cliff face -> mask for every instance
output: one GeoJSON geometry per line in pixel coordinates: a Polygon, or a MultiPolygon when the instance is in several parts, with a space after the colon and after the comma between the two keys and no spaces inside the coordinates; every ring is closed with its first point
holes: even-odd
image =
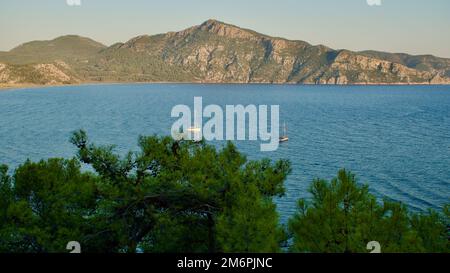
{"type": "Polygon", "coordinates": [[[382,83],[407,83],[425,84],[429,83],[434,79],[436,74],[429,72],[416,70],[400,64],[392,62],[369,57],[346,51],[341,51],[334,59],[330,66],[321,78],[320,77],[319,83],[338,84],[357,83],[355,84],[382,83]]]}
{"type": "MultiPolygon", "coordinates": [[[[125,43],[118,43],[107,48],[89,41],[89,50],[82,50],[89,53],[77,58],[72,55],[70,59],[58,55],[58,59],[67,63],[72,68],[64,70],[73,73],[67,77],[87,81],[157,81],[180,82],[230,83],[295,83],[318,84],[450,84],[450,79],[447,74],[450,64],[449,60],[435,57],[423,59],[427,61],[422,65],[417,63],[420,58],[402,59],[396,55],[365,52],[360,53],[343,50],[338,51],[324,46],[314,46],[302,41],[293,41],[269,36],[214,20],[208,20],[202,24],[182,31],[151,36],[145,35],[136,37],[125,43]]],[[[9,55],[9,61],[15,57],[9,55]]],[[[4,58],[2,53],[0,60],[4,58]]]]}

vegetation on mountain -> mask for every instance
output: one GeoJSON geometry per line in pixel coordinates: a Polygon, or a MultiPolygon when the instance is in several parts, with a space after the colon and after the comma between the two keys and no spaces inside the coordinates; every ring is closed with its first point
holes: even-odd
{"type": "MultiPolygon", "coordinates": [[[[415,56],[377,52],[373,51],[355,52],[344,50],[335,50],[321,45],[315,46],[303,41],[295,41],[273,37],[214,20],[208,20],[202,24],[177,32],[172,32],[150,36],[144,35],[136,37],[124,43],[117,43],[108,47],[87,38],[72,35],[60,37],[51,41],[37,41],[24,44],[8,52],[0,52],[0,62],[12,69],[18,65],[27,65],[64,63],[69,70],[65,71],[71,79],[78,79],[69,82],[193,82],[220,83],[280,83],[303,84],[445,84],[450,83],[450,59],[439,58],[432,56],[415,56]]],[[[28,76],[27,71],[15,76],[0,71],[0,83],[16,82],[51,83],[43,77],[28,76]]],[[[62,83],[68,81],[61,79],[55,82],[62,83]]]]}
{"type": "Polygon", "coordinates": [[[436,57],[431,55],[419,55],[415,56],[407,54],[401,53],[392,53],[373,51],[364,51],[360,53],[369,57],[385,60],[392,62],[401,64],[414,69],[431,72],[438,72],[447,77],[450,77],[450,59],[436,57]]]}
{"type": "Polygon", "coordinates": [[[26,64],[49,63],[60,60],[73,62],[86,60],[93,55],[97,54],[101,50],[107,47],[106,46],[91,39],[75,35],[65,35],[49,41],[34,41],[22,44],[12,49],[11,51],[0,54],[3,62],[14,64],[26,64]]]}

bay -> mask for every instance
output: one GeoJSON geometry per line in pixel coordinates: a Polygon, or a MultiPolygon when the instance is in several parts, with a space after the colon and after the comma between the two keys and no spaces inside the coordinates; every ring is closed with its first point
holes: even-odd
{"type": "MultiPolygon", "coordinates": [[[[369,184],[372,194],[406,203],[412,210],[439,209],[450,200],[450,86],[315,86],[281,85],[218,85],[196,84],[112,84],[51,87],[4,91],[0,92],[0,162],[14,168],[28,159],[37,160],[53,157],[74,157],[77,150],[68,142],[72,132],[79,129],[85,129],[93,142],[103,145],[115,144],[119,153],[137,149],[137,139],[139,135],[169,135],[174,118],[170,115],[173,105],[184,104],[193,107],[194,96],[202,96],[203,104],[234,105],[280,105],[280,121],[288,124],[289,142],[284,143],[274,152],[260,152],[259,141],[237,141],[236,146],[251,159],[270,158],[274,160],[282,158],[292,161],[293,172],[286,181],[287,196],[276,200],[283,222],[295,212],[297,198],[309,198],[308,190],[311,180],[317,177],[331,179],[340,168],[347,168],[356,174],[360,182],[369,184]]],[[[217,142],[213,145],[224,146],[224,142],[217,142]]]]}

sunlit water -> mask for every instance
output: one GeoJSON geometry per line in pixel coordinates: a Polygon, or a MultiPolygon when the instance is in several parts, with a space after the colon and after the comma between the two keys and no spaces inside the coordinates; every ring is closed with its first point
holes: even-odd
{"type": "Polygon", "coordinates": [[[439,209],[450,200],[450,86],[400,86],[396,87],[380,86],[359,87],[252,85],[137,84],[133,85],[103,85],[60,87],[4,91],[0,92],[0,162],[14,168],[29,158],[33,160],[52,157],[73,157],[76,149],[68,142],[72,131],[82,128],[87,131],[92,141],[98,144],[116,144],[118,152],[137,150],[137,136],[155,134],[168,135],[172,124],[175,120],[169,115],[173,106],[179,104],[193,105],[193,96],[203,96],[203,105],[212,104],[224,105],[229,104],[280,105],[280,121],[288,124],[290,141],[282,144],[276,152],[262,153],[259,149],[259,142],[243,141],[236,144],[251,160],[266,157],[273,159],[284,158],[292,161],[293,171],[286,182],[287,195],[277,201],[283,222],[296,210],[296,199],[309,197],[308,188],[313,178],[332,178],[340,168],[347,168],[356,173],[360,182],[369,184],[372,192],[380,197],[386,197],[406,203],[412,210],[439,209]]]}

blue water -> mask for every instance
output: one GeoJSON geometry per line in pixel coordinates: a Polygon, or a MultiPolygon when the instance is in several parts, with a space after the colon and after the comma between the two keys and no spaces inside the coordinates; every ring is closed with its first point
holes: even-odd
{"type": "Polygon", "coordinates": [[[242,141],[236,144],[251,160],[265,157],[290,159],[294,169],[286,182],[287,195],[277,201],[283,222],[295,211],[296,199],[309,197],[307,190],[313,178],[332,178],[340,168],[347,168],[356,173],[361,183],[368,183],[373,194],[403,202],[413,210],[438,209],[450,200],[450,87],[442,86],[366,86],[349,86],[345,87],[319,86],[239,85],[151,84],[132,85],[102,85],[59,87],[5,91],[0,92],[0,162],[15,167],[29,158],[33,160],[52,157],[73,157],[76,149],[68,142],[72,131],[82,128],[86,130],[93,141],[98,144],[116,144],[120,153],[136,148],[138,135],[162,134],[168,135],[174,119],[170,117],[172,106],[179,104],[193,105],[193,96],[202,96],[204,105],[209,104],[253,104],[280,105],[281,120],[288,124],[290,141],[281,145],[277,151],[269,153],[260,153],[259,142],[242,141]]]}

